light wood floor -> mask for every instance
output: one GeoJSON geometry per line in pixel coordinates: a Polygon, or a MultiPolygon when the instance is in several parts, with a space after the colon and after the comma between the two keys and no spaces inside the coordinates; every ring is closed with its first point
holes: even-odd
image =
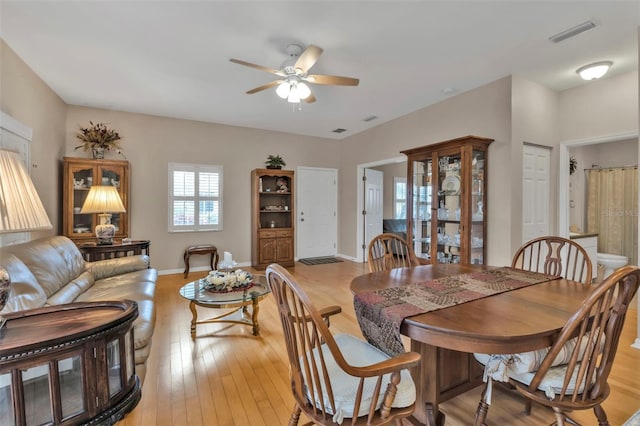
{"type": "MultiPolygon", "coordinates": [[[[288,363],[276,307],[271,296],[261,302],[259,316],[262,336],[253,337],[249,326],[237,325],[209,324],[198,326],[197,337],[193,342],[189,331],[191,316],[187,301],[179,297],[178,290],[184,283],[205,276],[204,272],[192,272],[187,280],[180,275],[167,275],[159,277],[157,291],[157,320],[140,403],[119,425],[261,425],[287,425],[293,403],[288,380],[288,363]]],[[[318,306],[341,305],[344,313],[332,320],[332,330],[362,336],[355,317],[349,285],[352,278],[366,272],[366,265],[346,261],[341,263],[309,266],[298,264],[291,271],[318,306]]],[[[610,378],[611,394],[604,405],[612,426],[620,425],[640,407],[640,350],[629,347],[636,337],[637,310],[633,309],[628,314],[615,365],[610,378]]],[[[553,413],[540,406],[534,406],[531,417],[522,414],[522,399],[506,391],[496,390],[487,421],[491,425],[541,425],[553,423],[553,413]]],[[[441,405],[447,417],[447,425],[468,425],[472,423],[481,389],[475,389],[441,405]]],[[[591,411],[573,413],[573,417],[585,425],[597,424],[591,411]]],[[[198,308],[202,319],[223,312],[198,308]]]]}

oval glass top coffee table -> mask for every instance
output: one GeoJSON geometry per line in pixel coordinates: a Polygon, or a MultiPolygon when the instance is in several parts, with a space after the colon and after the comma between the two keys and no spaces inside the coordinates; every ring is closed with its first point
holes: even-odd
{"type": "Polygon", "coordinates": [[[201,324],[218,322],[251,325],[253,329],[253,335],[257,337],[260,333],[258,320],[259,302],[267,296],[270,292],[265,276],[253,274],[252,287],[235,291],[219,292],[205,289],[203,279],[187,283],[179,291],[181,296],[190,301],[189,307],[192,313],[191,330],[191,337],[196,338],[196,325],[201,324]],[[229,312],[204,320],[198,321],[196,305],[207,308],[224,309],[234,309],[229,312]],[[251,306],[251,312],[249,312],[248,306],[251,306]]]}

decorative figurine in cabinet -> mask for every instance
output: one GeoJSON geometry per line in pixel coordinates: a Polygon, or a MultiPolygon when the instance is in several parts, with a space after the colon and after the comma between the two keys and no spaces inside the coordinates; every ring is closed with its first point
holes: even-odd
{"type": "Polygon", "coordinates": [[[494,139],[475,136],[466,136],[434,144],[402,151],[408,157],[407,188],[407,239],[411,243],[417,257],[424,259],[430,263],[464,263],[483,264],[486,256],[486,196],[487,188],[488,146],[494,139]]]}
{"type": "Polygon", "coordinates": [[[257,169],[252,171],[252,266],[256,269],[264,269],[271,263],[278,263],[284,266],[294,266],[294,177],[294,171],[271,169],[257,169]]]}
{"type": "Polygon", "coordinates": [[[110,185],[116,187],[126,211],[125,213],[114,213],[110,222],[116,226],[115,238],[119,240],[129,236],[129,180],[130,166],[128,161],[120,160],[99,160],[65,157],[63,161],[63,227],[62,234],[68,237],[78,244],[96,241],[94,230],[99,221],[98,214],[87,214],[79,213],[92,185],[110,185]]]}

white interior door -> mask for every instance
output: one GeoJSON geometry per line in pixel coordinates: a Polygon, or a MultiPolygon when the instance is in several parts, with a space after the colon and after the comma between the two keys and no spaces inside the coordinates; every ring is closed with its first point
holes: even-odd
{"type": "Polygon", "coordinates": [[[298,167],[296,180],[297,218],[296,241],[298,258],[303,258],[335,256],[337,252],[337,169],[332,169],[305,167],[298,167]]]}
{"type": "MultiPolygon", "coordinates": [[[[383,228],[382,224],[383,218],[383,180],[384,176],[383,172],[371,169],[364,169],[364,174],[365,198],[364,202],[365,210],[364,218],[365,232],[365,240],[363,245],[364,249],[374,237],[382,233],[383,228]]],[[[365,253],[364,259],[367,258],[365,253]]]]}
{"type": "Polygon", "coordinates": [[[550,168],[550,149],[543,147],[524,144],[523,150],[523,243],[539,236],[549,235],[549,204],[550,184],[549,180],[550,168]]]}

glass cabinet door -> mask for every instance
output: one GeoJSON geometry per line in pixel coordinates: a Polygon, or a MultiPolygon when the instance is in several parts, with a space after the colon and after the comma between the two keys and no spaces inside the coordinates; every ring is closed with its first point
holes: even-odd
{"type": "Polygon", "coordinates": [[[484,236],[485,200],[486,191],[485,174],[485,169],[484,165],[486,152],[474,149],[471,164],[471,176],[472,180],[471,191],[471,230],[470,241],[471,253],[470,262],[473,264],[483,264],[484,242],[485,234],[484,236]]]}
{"type": "Polygon", "coordinates": [[[432,178],[433,166],[431,158],[413,162],[413,177],[412,182],[413,186],[412,195],[412,240],[414,252],[418,258],[431,259],[431,242],[432,178]]]}
{"type": "Polygon", "coordinates": [[[91,186],[94,184],[95,169],[91,167],[75,166],[71,168],[71,174],[73,181],[73,189],[71,192],[73,211],[72,216],[72,234],[80,236],[83,234],[92,234],[97,223],[93,214],[87,214],[81,213],[81,209],[86,199],[91,186]]]}
{"type": "Polygon", "coordinates": [[[462,161],[461,152],[450,155],[441,155],[437,157],[438,182],[437,201],[437,211],[435,224],[435,239],[436,245],[435,262],[440,263],[460,263],[462,242],[461,227],[461,220],[463,204],[461,200],[461,192],[462,188],[461,175],[462,161]]]}

